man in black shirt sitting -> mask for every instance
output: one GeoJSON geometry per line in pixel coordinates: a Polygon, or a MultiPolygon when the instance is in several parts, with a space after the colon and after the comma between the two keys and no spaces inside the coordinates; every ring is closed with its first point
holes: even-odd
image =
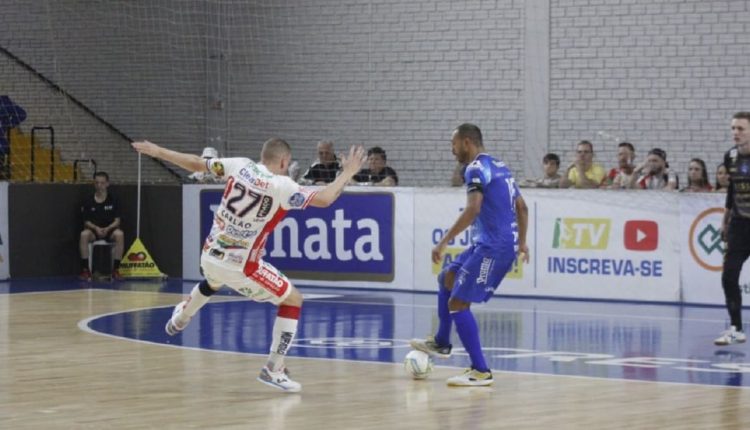
{"type": "Polygon", "coordinates": [[[331,141],[320,141],[317,146],[318,158],[305,173],[303,177],[302,183],[317,185],[324,185],[333,182],[337,176],[341,168],[334,151],[334,143],[331,141]]]}
{"type": "Polygon", "coordinates": [[[362,170],[353,177],[352,181],[361,185],[386,186],[394,186],[398,185],[398,176],[394,169],[386,165],[387,159],[385,150],[376,146],[368,150],[368,168],[362,170]]]}
{"type": "Polygon", "coordinates": [[[108,192],[109,178],[107,172],[99,171],[94,174],[95,193],[87,198],[81,208],[83,219],[83,230],[80,235],[79,247],[81,259],[81,269],[80,280],[91,280],[91,275],[88,265],[89,251],[88,246],[91,242],[102,239],[115,243],[114,256],[113,279],[120,279],[118,268],[123,255],[124,245],[124,235],[120,228],[120,213],[118,204],[112,195],[108,192]]]}

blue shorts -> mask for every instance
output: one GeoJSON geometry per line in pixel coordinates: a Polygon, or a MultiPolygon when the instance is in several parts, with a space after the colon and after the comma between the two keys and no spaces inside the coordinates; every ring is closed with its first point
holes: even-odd
{"type": "Polygon", "coordinates": [[[491,251],[485,248],[480,248],[475,245],[468,248],[456,257],[444,270],[455,272],[455,279],[453,288],[451,292],[451,297],[467,302],[479,303],[488,301],[493,295],[495,290],[499,285],[516,260],[516,255],[512,247],[506,251],[491,251]]]}

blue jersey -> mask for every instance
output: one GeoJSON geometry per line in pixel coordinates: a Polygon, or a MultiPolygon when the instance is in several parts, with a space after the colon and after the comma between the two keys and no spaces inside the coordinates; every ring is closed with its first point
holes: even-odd
{"type": "Polygon", "coordinates": [[[520,191],[510,171],[503,162],[482,152],[467,166],[464,177],[468,192],[483,192],[483,199],[481,209],[472,226],[472,242],[481,248],[487,247],[494,250],[514,253],[518,251],[518,228],[515,210],[515,201],[520,195],[520,191]]]}

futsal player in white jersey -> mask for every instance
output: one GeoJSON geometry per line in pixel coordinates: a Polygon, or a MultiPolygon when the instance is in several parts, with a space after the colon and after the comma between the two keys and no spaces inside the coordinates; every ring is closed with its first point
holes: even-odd
{"type": "Polygon", "coordinates": [[[193,172],[209,172],[227,181],[221,202],[216,212],[211,231],[206,239],[201,257],[201,266],[206,279],[195,286],[186,300],[178,304],[166,326],[167,333],[172,336],[185,329],[192,317],[223,284],[252,300],[262,302],[267,301],[279,306],[273,329],[273,337],[269,357],[258,378],[260,382],[288,392],[299,392],[302,386],[290,378],[284,365],[284,358],[296,332],[303,298],[300,292],[290,283],[289,279],[270,264],[262,260],[264,245],[270,233],[289,210],[329,206],[338,198],[347,183],[361,168],[366,158],[362,146],[353,146],[347,156],[341,156],[342,172],[334,181],[322,188],[307,188],[299,185],[286,175],[292,157],[290,146],[283,139],[273,138],[264,143],[259,164],[247,158],[218,158],[204,159],[196,155],[176,152],[147,141],[132,142],[133,148],[144,154],[167,161],[193,172]]]}

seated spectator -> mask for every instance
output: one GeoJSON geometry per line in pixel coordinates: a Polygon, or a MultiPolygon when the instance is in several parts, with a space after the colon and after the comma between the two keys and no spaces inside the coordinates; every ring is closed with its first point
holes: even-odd
{"type": "Polygon", "coordinates": [[[665,151],[659,148],[655,148],[649,151],[649,152],[646,160],[635,168],[633,178],[634,184],[634,188],[656,190],[676,190],[678,187],[678,176],[669,170],[669,166],[666,160],[667,155],[665,151]]]}
{"type": "Polygon", "coordinates": [[[593,144],[587,140],[582,140],[577,144],[576,159],[567,169],[560,181],[560,188],[567,188],[574,187],[580,189],[585,189],[598,188],[602,182],[606,174],[604,168],[600,165],[593,162],[594,155],[593,144]]]}
{"type": "MultiPolygon", "coordinates": [[[[222,179],[210,172],[194,172],[187,177],[194,182],[199,183],[210,184],[223,183],[222,179]]],[[[219,153],[215,148],[211,147],[204,147],[201,157],[206,160],[214,158],[219,158],[219,153]]]]}
{"type": "Polygon", "coordinates": [[[635,167],[634,163],[635,155],[634,146],[628,142],[622,142],[618,144],[618,152],[617,156],[618,166],[611,169],[605,178],[601,188],[616,189],[628,189],[633,187],[633,182],[632,178],[635,167]]]}
{"type": "Polygon", "coordinates": [[[337,176],[341,168],[334,151],[334,142],[330,141],[320,141],[317,145],[318,159],[313,162],[311,166],[303,176],[301,183],[319,185],[327,184],[333,182],[337,176]]]}
{"type": "Polygon", "coordinates": [[[729,185],[729,179],[730,177],[725,165],[722,163],[717,166],[715,178],[715,183],[714,192],[721,192],[726,193],[728,189],[729,185]]]}
{"type": "Polygon", "coordinates": [[[363,185],[384,186],[394,186],[398,185],[398,177],[396,171],[386,165],[387,159],[385,150],[377,146],[369,149],[367,155],[368,168],[362,170],[353,177],[353,182],[363,185]]]}
{"type": "Polygon", "coordinates": [[[696,158],[692,158],[689,164],[687,177],[688,179],[688,185],[679,191],[683,192],[711,192],[713,189],[709,182],[705,163],[702,159],[696,158]]]}
{"type": "Polygon", "coordinates": [[[558,173],[560,164],[560,160],[558,155],[554,153],[549,153],[542,157],[544,176],[538,179],[528,179],[521,182],[519,186],[525,187],[546,188],[558,188],[561,178],[560,174],[558,173]]]}
{"type": "Polygon", "coordinates": [[[464,175],[467,165],[462,163],[457,163],[453,171],[451,179],[451,187],[459,187],[464,185],[464,175]]]}
{"type": "Polygon", "coordinates": [[[81,268],[80,279],[88,281],[92,279],[88,264],[89,253],[88,244],[97,240],[103,239],[115,243],[114,256],[113,279],[120,279],[119,268],[124,248],[124,235],[120,228],[120,213],[118,204],[112,194],[108,192],[109,178],[107,173],[101,171],[94,173],[94,182],[95,192],[85,200],[81,208],[84,223],[82,232],[80,233],[79,248],[81,260],[81,268]]]}

